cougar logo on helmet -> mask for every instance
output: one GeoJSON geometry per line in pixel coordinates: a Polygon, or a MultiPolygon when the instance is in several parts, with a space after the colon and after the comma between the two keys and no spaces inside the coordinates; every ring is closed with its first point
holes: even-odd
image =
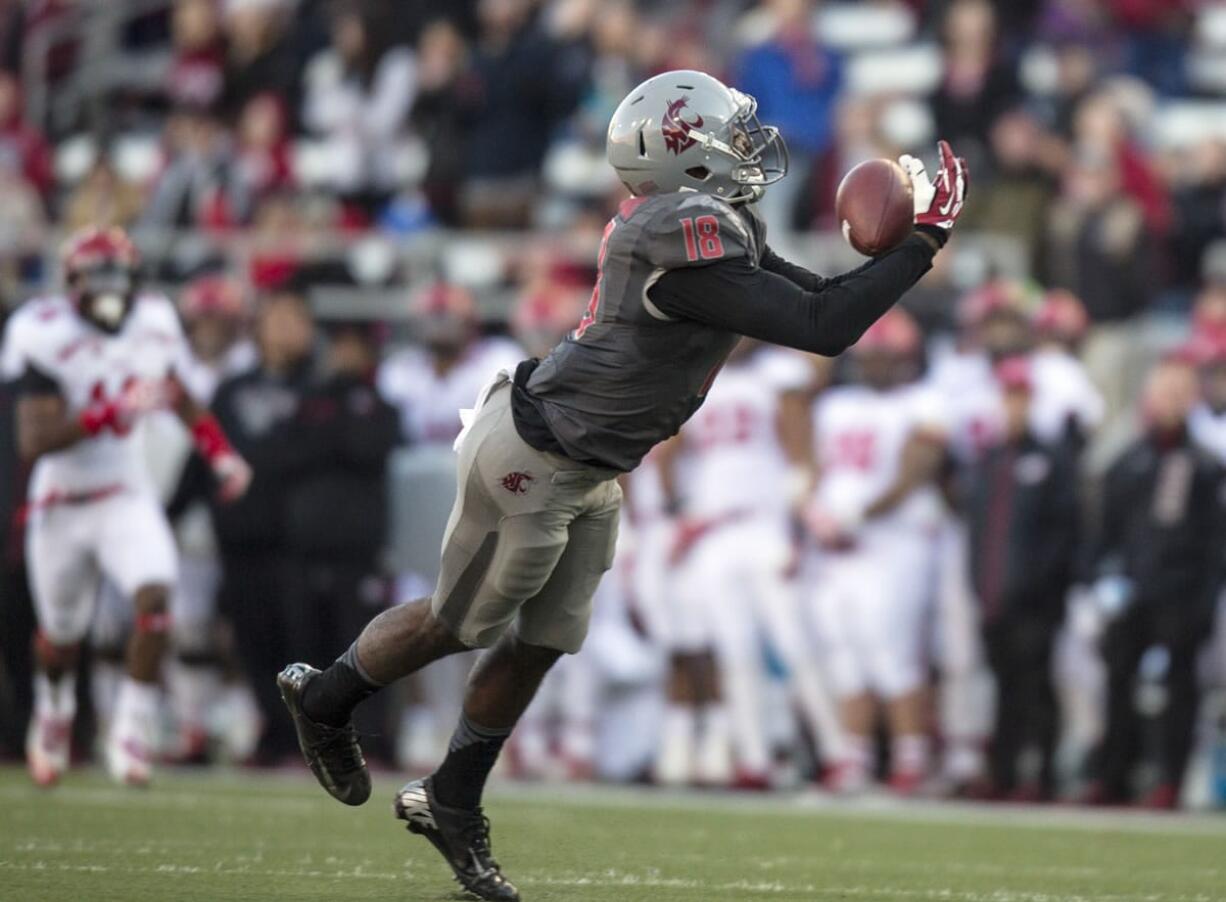
{"type": "Polygon", "coordinates": [[[688,99],[685,95],[675,101],[669,101],[667,110],[662,121],[661,128],[667,149],[677,156],[698,142],[691,133],[695,129],[701,128],[704,123],[702,115],[697,115],[693,121],[687,121],[681,117],[681,110],[687,107],[688,99]]]}

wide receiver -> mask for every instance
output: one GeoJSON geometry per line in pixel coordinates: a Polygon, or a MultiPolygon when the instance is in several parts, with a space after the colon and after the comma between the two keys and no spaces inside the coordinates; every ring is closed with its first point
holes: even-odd
{"type": "Polygon", "coordinates": [[[605,229],[591,301],[576,330],[542,360],[525,360],[512,375],[501,373],[483,391],[458,447],[458,496],[447,529],[434,596],[387,611],[371,622],[347,652],[322,673],[304,664],[289,665],[278,678],[306,759],[326,791],[352,806],[368,799],[371,782],[349,718],[358,702],[433,660],[472,648],[492,648],[474,668],[448,755],[432,776],[405,785],[395,799],[395,814],[437,847],[465,889],[486,900],[517,900],[520,896],[491,855],[488,822],[479,806],[485,783],[505,740],[556,659],[579,649],[587,632],[593,592],[613,556],[621,494],[616,477],[635,468],[652,447],[672,435],[695,412],[740,335],[832,356],[849,347],[929,269],[962,208],[966,184],[963,164],[942,141],[940,171],[932,184],[917,161],[906,159],[917,196],[916,231],[898,247],[850,273],[826,280],[771,253],[753,203],[786,174],[788,153],[776,129],[761,125],[751,98],[698,71],[674,71],[654,77],[633,90],[615,112],[608,132],[608,159],[631,194],[605,229]]]}
{"type": "Polygon", "coordinates": [[[75,714],[75,673],[80,643],[89,629],[101,575],[133,601],[135,629],[126,652],[126,669],[105,749],[108,770],[118,781],[141,785],[149,782],[161,663],[167,642],[169,589],[176,577],[176,548],[132,428],[143,415],[158,408],[172,408],[192,433],[196,447],[213,467],[223,497],[238,497],[249,482],[250,470],[231,448],[217,424],[181,387],[189,351],[173,304],[163,296],[137,291],[137,249],[122,231],[87,229],[71,238],[62,254],[66,293],[30,300],[13,315],[4,338],[3,367],[6,378],[20,380],[16,435],[21,456],[35,463],[28,494],[26,552],[39,625],[36,643],[35,708],[28,735],[26,761],[36,784],[55,784],[68,766],[71,725],[75,714]]]}

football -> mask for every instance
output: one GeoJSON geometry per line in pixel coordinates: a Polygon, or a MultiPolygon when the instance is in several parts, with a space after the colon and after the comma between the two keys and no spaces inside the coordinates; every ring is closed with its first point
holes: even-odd
{"type": "Polygon", "coordinates": [[[890,250],[904,240],[912,229],[914,214],[912,185],[908,176],[896,162],[886,159],[874,159],[860,163],[846,174],[837,189],[835,207],[840,229],[844,237],[855,250],[867,256],[875,256],[890,250]]]}

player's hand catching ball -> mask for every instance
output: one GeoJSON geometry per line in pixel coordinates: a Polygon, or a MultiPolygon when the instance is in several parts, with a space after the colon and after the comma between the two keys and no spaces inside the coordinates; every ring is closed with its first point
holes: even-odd
{"type": "Polygon", "coordinates": [[[923,162],[915,157],[905,154],[899,158],[899,163],[912,180],[915,214],[915,224],[934,226],[947,231],[952,228],[962,210],[967,192],[969,175],[965,160],[955,156],[947,141],[938,141],[939,167],[935,179],[930,180],[923,162]]]}

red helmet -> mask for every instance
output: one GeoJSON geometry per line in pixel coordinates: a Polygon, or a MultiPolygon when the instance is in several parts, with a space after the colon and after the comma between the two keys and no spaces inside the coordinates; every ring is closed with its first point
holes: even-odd
{"type": "Polygon", "coordinates": [[[1071,292],[1064,289],[1055,289],[1045,295],[1035,317],[1035,327],[1042,336],[1062,341],[1077,341],[1083,338],[1089,326],[1089,317],[1080,299],[1071,292]]]}
{"type": "Polygon", "coordinates": [[[69,239],[62,251],[64,278],[71,297],[82,317],[106,332],[119,332],[133,305],[136,291],[136,272],[139,262],[139,254],[134,244],[124,231],[117,227],[102,229],[92,227],[81,230],[69,239]]]}
{"type": "Polygon", "coordinates": [[[118,227],[105,228],[87,227],[77,232],[67,240],[61,252],[61,256],[65,277],[70,282],[82,273],[105,267],[122,268],[134,272],[139,264],[139,251],[123,229],[118,227]]]}
{"type": "Polygon", "coordinates": [[[195,279],[185,287],[180,297],[179,306],[184,318],[190,320],[205,315],[211,315],[235,319],[242,317],[246,310],[246,296],[242,285],[235,279],[218,275],[207,275],[195,279]]]}
{"type": "Polygon", "coordinates": [[[922,337],[919,327],[911,316],[901,308],[896,307],[889,310],[870,327],[853,347],[854,353],[881,352],[891,353],[900,356],[912,356],[918,353],[922,344],[922,337]]]}
{"type": "Polygon", "coordinates": [[[1021,318],[1029,318],[1025,309],[1023,292],[1018,284],[1005,280],[994,280],[964,295],[958,303],[958,323],[964,328],[976,328],[990,317],[998,313],[1011,314],[1021,318]]]}

